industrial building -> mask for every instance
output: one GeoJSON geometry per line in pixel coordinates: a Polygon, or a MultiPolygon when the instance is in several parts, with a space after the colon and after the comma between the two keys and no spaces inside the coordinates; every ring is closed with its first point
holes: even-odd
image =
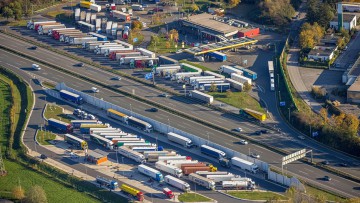
{"type": "MultiPolygon", "coordinates": [[[[343,28],[346,30],[350,30],[356,27],[357,23],[356,24],[357,19],[356,15],[352,14],[343,14],[343,28]]],[[[338,30],[338,16],[335,16],[330,22],[330,27],[335,29],[338,30]]]]}
{"type": "Polygon", "coordinates": [[[360,103],[360,60],[360,56],[356,61],[353,66],[352,66],[344,73],[343,78],[343,83],[346,83],[349,87],[347,91],[347,102],[352,103],[360,103]]]}
{"type": "Polygon", "coordinates": [[[334,56],[334,52],[336,49],[336,47],[332,48],[326,49],[312,49],[308,54],[308,59],[312,59],[316,61],[326,61],[331,60],[334,56]]]}
{"type": "Polygon", "coordinates": [[[205,39],[213,41],[225,41],[229,39],[240,37],[253,37],[259,35],[261,29],[257,28],[248,28],[248,23],[241,21],[224,17],[204,13],[196,15],[189,16],[182,19],[182,25],[191,29],[195,35],[199,35],[201,39],[205,39]]]}
{"type": "Polygon", "coordinates": [[[108,153],[98,149],[96,149],[92,151],[89,150],[86,155],[86,159],[87,161],[95,164],[98,165],[107,161],[108,160],[107,155],[108,157],[108,153]]]}

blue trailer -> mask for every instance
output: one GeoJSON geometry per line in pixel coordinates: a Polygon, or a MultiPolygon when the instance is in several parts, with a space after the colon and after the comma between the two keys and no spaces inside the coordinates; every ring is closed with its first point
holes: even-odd
{"type": "Polygon", "coordinates": [[[107,41],[108,39],[106,38],[108,37],[97,33],[92,32],[88,33],[94,37],[97,37],[97,40],[100,41],[107,41]]]}
{"type": "Polygon", "coordinates": [[[73,102],[77,104],[79,104],[79,105],[84,103],[83,98],[81,96],[74,93],[70,92],[66,90],[61,90],[60,93],[60,97],[61,97],[66,100],[73,102]]]}
{"type": "Polygon", "coordinates": [[[218,159],[224,158],[226,157],[226,153],[222,151],[206,145],[201,145],[201,149],[200,147],[201,153],[214,157],[218,159]]]}
{"type": "Polygon", "coordinates": [[[222,92],[226,92],[229,88],[230,90],[230,83],[214,83],[212,84],[204,84],[202,88],[201,86],[200,89],[206,91],[210,91],[211,85],[213,85],[213,84],[217,87],[217,91],[222,92]]]}
{"type": "Polygon", "coordinates": [[[233,67],[243,71],[243,74],[244,76],[253,80],[256,80],[257,78],[257,73],[255,72],[240,66],[235,66],[233,67]]]}
{"type": "Polygon", "coordinates": [[[114,190],[118,188],[118,182],[114,180],[107,179],[103,177],[98,176],[97,178],[96,176],[96,182],[109,188],[110,189],[114,190]]]}
{"type": "Polygon", "coordinates": [[[55,128],[67,133],[71,133],[72,132],[72,128],[71,124],[68,124],[68,123],[55,119],[52,118],[48,119],[48,125],[55,128]]]}
{"type": "Polygon", "coordinates": [[[211,52],[207,55],[223,62],[227,60],[227,55],[223,53],[215,51],[213,52],[211,52]]]}

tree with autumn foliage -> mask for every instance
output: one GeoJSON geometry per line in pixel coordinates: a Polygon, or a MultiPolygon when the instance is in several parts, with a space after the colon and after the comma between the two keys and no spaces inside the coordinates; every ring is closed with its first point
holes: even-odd
{"type": "Polygon", "coordinates": [[[315,22],[312,26],[310,23],[304,23],[302,27],[301,26],[301,31],[299,35],[299,39],[301,48],[303,48],[312,49],[316,44],[320,42],[324,35],[324,31],[323,28],[316,23],[315,22]]]}

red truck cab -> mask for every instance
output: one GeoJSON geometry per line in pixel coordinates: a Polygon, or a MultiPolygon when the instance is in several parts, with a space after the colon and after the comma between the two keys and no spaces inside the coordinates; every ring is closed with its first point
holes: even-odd
{"type": "Polygon", "coordinates": [[[169,188],[163,188],[163,193],[170,199],[174,198],[174,194],[173,193],[169,188]]]}

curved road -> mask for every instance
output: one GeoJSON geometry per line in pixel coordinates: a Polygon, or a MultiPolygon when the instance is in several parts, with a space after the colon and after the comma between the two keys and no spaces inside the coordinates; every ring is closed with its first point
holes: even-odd
{"type": "MultiPolygon", "coordinates": [[[[134,112],[139,113],[167,124],[169,117],[171,120],[171,126],[189,132],[205,139],[207,139],[205,132],[209,132],[210,141],[216,142],[234,150],[247,154],[249,150],[255,151],[261,155],[261,159],[273,165],[279,166],[279,163],[281,156],[275,153],[252,144],[245,146],[238,144],[238,139],[225,133],[219,132],[207,127],[182,118],[161,110],[155,114],[147,111],[151,106],[128,98],[121,95],[105,89],[100,89],[100,91],[97,95],[97,97],[101,97],[105,100],[128,109],[130,103],[134,112]]],[[[335,176],[311,166],[303,164],[299,162],[295,162],[286,166],[287,171],[298,174],[303,178],[315,184],[319,184],[323,187],[340,193],[350,197],[358,195],[360,184],[358,184],[340,177],[335,176]],[[333,181],[327,182],[322,180],[323,175],[327,175],[333,177],[333,181]]],[[[21,69],[25,72],[32,72],[32,73],[56,82],[64,82],[71,87],[83,91],[87,91],[94,85],[85,81],[80,80],[42,65],[42,71],[34,71],[29,68],[33,62],[10,53],[2,51],[0,51],[0,62],[6,67],[15,70],[21,69]]]]}

